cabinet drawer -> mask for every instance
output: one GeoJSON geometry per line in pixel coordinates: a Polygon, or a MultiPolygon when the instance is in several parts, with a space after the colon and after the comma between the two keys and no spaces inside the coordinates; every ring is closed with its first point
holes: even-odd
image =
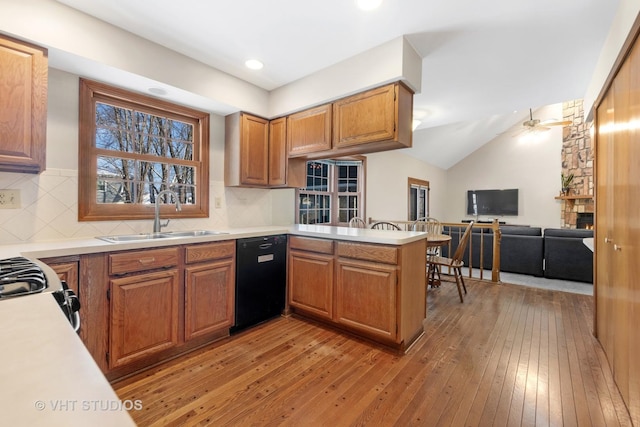
{"type": "Polygon", "coordinates": [[[176,266],[178,263],[178,247],[168,248],[109,254],[109,275],[119,275],[131,272],[143,271],[176,266]]]}
{"type": "Polygon", "coordinates": [[[397,265],[398,259],[397,248],[390,246],[374,245],[358,243],[337,242],[337,253],[339,257],[351,258],[360,260],[376,262],[397,265]]]}
{"type": "Polygon", "coordinates": [[[236,243],[233,239],[232,241],[219,242],[196,245],[186,247],[185,262],[189,264],[225,258],[234,257],[236,247],[236,243]]]}
{"type": "Polygon", "coordinates": [[[319,239],[294,236],[290,236],[289,240],[290,248],[293,249],[329,254],[333,254],[333,241],[331,240],[319,239]]]}

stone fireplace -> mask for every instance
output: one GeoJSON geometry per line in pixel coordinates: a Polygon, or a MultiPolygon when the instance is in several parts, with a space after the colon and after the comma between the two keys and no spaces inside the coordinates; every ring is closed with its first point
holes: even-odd
{"type": "Polygon", "coordinates": [[[585,212],[586,213],[577,213],[577,219],[576,228],[581,229],[593,229],[593,225],[594,217],[593,213],[589,213],[585,212]]]}
{"type": "Polygon", "coordinates": [[[575,178],[568,194],[556,197],[562,202],[561,217],[561,228],[578,228],[578,217],[582,228],[589,228],[593,226],[594,203],[593,198],[594,183],[593,178],[593,160],[592,143],[590,131],[590,124],[586,124],[584,120],[583,100],[575,100],[563,103],[563,120],[571,120],[572,124],[563,128],[563,142],[561,155],[562,161],[562,172],[566,175],[573,173],[575,178]],[[587,223],[590,216],[590,227],[587,223]]]}

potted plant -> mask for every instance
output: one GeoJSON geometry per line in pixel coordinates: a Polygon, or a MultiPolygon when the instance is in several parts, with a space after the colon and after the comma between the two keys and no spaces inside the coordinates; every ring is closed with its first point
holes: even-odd
{"type": "Polygon", "coordinates": [[[561,186],[562,190],[561,191],[563,195],[568,195],[570,187],[572,183],[574,178],[574,174],[572,173],[565,175],[562,171],[561,176],[561,186]]]}

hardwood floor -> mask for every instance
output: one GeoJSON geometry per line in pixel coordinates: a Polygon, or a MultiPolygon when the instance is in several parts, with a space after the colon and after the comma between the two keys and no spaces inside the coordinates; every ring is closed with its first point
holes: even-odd
{"type": "Polygon", "coordinates": [[[424,336],[404,355],[398,355],[369,343],[308,321],[295,318],[280,318],[113,385],[120,399],[141,399],[143,410],[130,412],[140,426],[160,425],[271,426],[419,425],[424,426],[631,426],[630,418],[612,378],[604,353],[591,332],[593,322],[592,297],[513,285],[467,280],[468,294],[461,305],[454,284],[428,291],[428,311],[424,336]]]}

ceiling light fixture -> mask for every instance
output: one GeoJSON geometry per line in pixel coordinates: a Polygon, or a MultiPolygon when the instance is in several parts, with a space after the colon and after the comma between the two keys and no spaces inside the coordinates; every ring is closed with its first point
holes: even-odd
{"type": "Polygon", "coordinates": [[[250,59],[245,62],[245,65],[249,68],[253,70],[258,70],[262,69],[264,65],[263,64],[261,61],[254,59],[250,59]]]}
{"type": "Polygon", "coordinates": [[[167,95],[167,91],[165,89],[158,87],[152,87],[148,88],[148,91],[153,94],[156,95],[162,96],[167,95]]]}
{"type": "Polygon", "coordinates": [[[356,3],[359,8],[366,11],[373,10],[377,8],[381,5],[382,1],[383,0],[356,0],[356,3]]]}

